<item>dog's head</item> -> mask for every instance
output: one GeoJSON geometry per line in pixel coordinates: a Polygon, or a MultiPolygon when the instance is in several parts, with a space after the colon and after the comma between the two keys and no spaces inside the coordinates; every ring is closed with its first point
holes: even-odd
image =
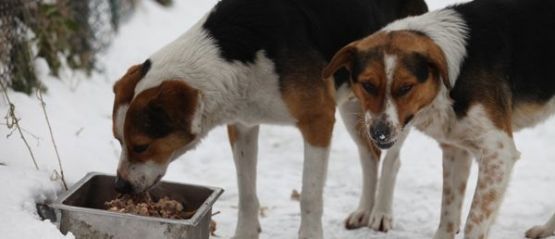
{"type": "Polygon", "coordinates": [[[413,31],[394,31],[392,32],[379,32],[364,39],[351,43],[339,51],[324,70],[323,76],[327,79],[341,68],[346,67],[351,73],[352,89],[362,105],[365,112],[364,123],[371,139],[382,149],[389,149],[395,142],[400,134],[420,110],[432,103],[443,84],[450,89],[446,60],[440,47],[424,34],[413,31]]]}
{"type": "Polygon", "coordinates": [[[158,182],[165,173],[170,162],[183,153],[197,142],[199,137],[199,125],[201,108],[199,91],[190,86],[181,80],[163,79],[159,85],[137,92],[137,86],[147,75],[152,63],[147,60],[144,64],[131,67],[128,71],[114,86],[115,99],[113,109],[113,135],[120,142],[122,149],[117,174],[116,189],[121,192],[142,192],[149,189],[158,182]]]}

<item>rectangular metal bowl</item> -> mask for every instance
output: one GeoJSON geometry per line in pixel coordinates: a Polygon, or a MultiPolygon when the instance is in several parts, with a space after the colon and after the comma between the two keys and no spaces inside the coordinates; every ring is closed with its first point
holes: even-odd
{"type": "Polygon", "coordinates": [[[78,239],[127,239],[150,238],[187,239],[208,239],[210,235],[209,226],[212,214],[212,206],[223,191],[219,188],[164,182],[150,191],[153,198],[165,196],[183,203],[185,210],[196,210],[195,214],[188,220],[179,220],[142,216],[109,211],[105,210],[104,202],[115,199],[114,183],[115,177],[99,173],[89,173],[49,206],[56,211],[57,224],[63,233],[71,232],[78,239]]]}

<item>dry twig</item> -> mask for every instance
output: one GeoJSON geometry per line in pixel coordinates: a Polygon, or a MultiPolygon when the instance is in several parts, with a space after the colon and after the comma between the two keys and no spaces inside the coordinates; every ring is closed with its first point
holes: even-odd
{"type": "Polygon", "coordinates": [[[0,86],[5,96],[6,101],[8,102],[9,108],[8,114],[5,117],[6,121],[6,125],[10,130],[16,128],[20,136],[20,137],[26,146],[36,169],[39,170],[39,167],[31,148],[22,131],[22,129],[19,124],[19,120],[16,116],[15,111],[15,106],[11,101],[10,99],[5,85],[0,80],[0,86]]]}
{"type": "Polygon", "coordinates": [[[40,90],[37,90],[36,93],[37,97],[41,103],[41,107],[43,111],[47,125],[49,130],[51,141],[53,145],[55,153],[57,158],[60,171],[61,179],[63,186],[67,192],[68,188],[67,183],[66,183],[61,161],[56,143],[53,134],[51,126],[48,115],[45,108],[46,104],[43,99],[42,94],[40,90]]]}
{"type": "MultiPolygon", "coordinates": [[[[26,133],[27,134],[36,140],[37,144],[37,146],[39,146],[41,138],[38,136],[34,134],[28,130],[22,127],[21,128],[22,132],[26,133]]],[[[17,132],[17,129],[13,129],[10,133],[6,135],[8,139],[16,130],[17,132]]],[[[8,127],[8,124],[4,123],[0,123],[0,125],[8,127]]]]}

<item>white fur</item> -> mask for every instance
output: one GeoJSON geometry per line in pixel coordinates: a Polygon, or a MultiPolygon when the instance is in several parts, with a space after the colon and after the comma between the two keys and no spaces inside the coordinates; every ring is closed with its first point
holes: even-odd
{"type": "Polygon", "coordinates": [[[358,208],[347,217],[346,224],[348,228],[354,228],[367,227],[369,222],[370,215],[374,206],[375,199],[378,180],[379,163],[379,159],[375,158],[374,157],[368,147],[368,139],[362,135],[358,126],[359,122],[359,118],[362,113],[363,114],[359,101],[353,100],[340,105],[339,108],[344,124],[351,137],[358,147],[359,157],[362,170],[363,179],[361,196],[359,202],[358,208]]]}
{"type": "Polygon", "coordinates": [[[321,219],[323,212],[323,191],[326,178],[329,154],[329,148],[316,147],[305,141],[304,146],[304,154],[305,156],[303,168],[302,184],[301,203],[301,225],[299,233],[299,239],[323,239],[323,231],[321,219]]]}
{"type": "Polygon", "coordinates": [[[199,22],[176,40],[160,50],[151,57],[152,67],[142,80],[136,86],[135,95],[145,90],[159,85],[165,80],[181,80],[201,92],[201,99],[203,106],[202,113],[195,118],[197,122],[201,122],[201,130],[206,131],[218,125],[235,122],[239,122],[245,125],[254,125],[266,123],[291,124],[295,123],[281,98],[281,94],[279,89],[278,76],[275,71],[273,62],[267,58],[264,51],[258,51],[254,64],[244,64],[240,62],[229,62],[221,58],[219,48],[215,42],[202,27],[205,17],[199,22]]]}
{"type": "Polygon", "coordinates": [[[137,163],[129,162],[126,149],[123,146],[118,167],[118,171],[123,169],[125,172],[125,179],[129,181],[133,186],[134,192],[143,192],[148,190],[154,186],[160,179],[165,173],[169,162],[166,164],[159,164],[152,161],[148,161],[144,163],[137,163]]]}
{"type": "Polygon", "coordinates": [[[259,207],[259,203],[256,191],[256,181],[258,141],[259,126],[247,127],[237,124],[233,127],[237,129],[237,140],[232,145],[232,149],[237,173],[239,197],[239,205],[238,220],[234,238],[241,239],[258,238],[258,234],[260,229],[260,224],[258,219],[259,207]]]}
{"type": "Polygon", "coordinates": [[[155,180],[160,180],[165,173],[169,162],[166,164],[159,164],[152,161],[148,161],[144,163],[136,163],[138,164],[131,163],[128,172],[128,178],[127,178],[136,189],[137,192],[141,192],[146,191],[154,186],[158,182],[155,180]]]}
{"type": "Polygon", "coordinates": [[[396,55],[390,55],[386,54],[384,57],[385,71],[387,79],[386,92],[386,98],[385,115],[389,120],[391,125],[395,128],[400,128],[399,123],[398,113],[392,95],[392,84],[394,80],[394,76],[397,65],[397,59],[398,59],[396,55]]]}
{"type": "Polygon", "coordinates": [[[407,127],[401,134],[398,140],[392,148],[388,150],[382,164],[382,172],[379,181],[378,191],[375,204],[372,211],[369,221],[369,227],[377,230],[390,231],[393,227],[393,214],[392,205],[397,175],[401,165],[400,156],[400,152],[406,138],[410,131],[410,127],[407,127]]]}
{"type": "Polygon", "coordinates": [[[459,13],[452,9],[442,9],[418,16],[398,20],[390,24],[382,30],[386,32],[404,30],[412,30],[422,32],[431,38],[443,51],[448,64],[449,76],[451,85],[454,86],[460,72],[460,68],[467,54],[466,48],[468,33],[468,28],[465,21],[459,13]]]}
{"type": "Polygon", "coordinates": [[[454,238],[456,234],[460,229],[461,221],[461,214],[463,202],[472,161],[471,158],[470,153],[463,149],[451,146],[443,146],[443,172],[444,176],[443,181],[443,188],[440,224],[433,238],[437,239],[454,238]],[[463,185],[465,190],[461,191],[461,185],[463,185]],[[449,195],[445,193],[449,191],[449,195]]]}
{"type": "Polygon", "coordinates": [[[445,87],[441,87],[436,98],[432,102],[432,103],[421,110],[416,114],[413,121],[413,125],[418,129],[433,138],[439,141],[446,138],[445,133],[450,130],[453,124],[455,124],[457,119],[452,107],[453,102],[449,95],[449,91],[445,87]]]}
{"type": "Polygon", "coordinates": [[[337,89],[335,93],[336,105],[339,106],[340,106],[351,101],[356,100],[356,97],[353,92],[351,86],[350,88],[349,84],[343,84],[337,89]]]}
{"type": "MultiPolygon", "coordinates": [[[[466,225],[465,238],[478,238],[482,235],[488,236],[489,229],[495,218],[511,175],[513,165],[520,156],[511,136],[496,127],[490,119],[483,105],[477,104],[471,107],[464,118],[458,120],[452,108],[443,108],[450,104],[441,91],[434,103],[425,110],[425,114],[417,114],[422,119],[414,119],[418,122],[416,126],[423,130],[426,134],[430,135],[440,143],[452,145],[470,151],[479,161],[479,184],[483,181],[487,185],[486,189],[477,187],[474,196],[474,202],[483,201],[489,191],[497,192],[498,199],[491,203],[492,216],[483,220],[478,224],[473,225],[472,218],[483,215],[482,206],[473,203],[466,225]],[[496,172],[500,175],[489,175],[493,172],[487,170],[492,167],[492,163],[500,164],[496,172]],[[499,177],[499,179],[493,182],[487,180],[491,177],[499,177]]],[[[457,207],[447,207],[443,213],[460,215],[457,207]]],[[[449,218],[443,216],[440,225],[447,225],[449,218]]],[[[463,195],[455,194],[455,201],[462,200],[463,195]]],[[[440,227],[436,235],[445,235],[440,227]]]]}
{"type": "Polygon", "coordinates": [[[116,111],[115,124],[115,133],[117,137],[121,140],[122,144],[124,143],[124,124],[127,111],[129,107],[129,105],[128,104],[124,104],[120,106],[119,107],[116,111]]]}

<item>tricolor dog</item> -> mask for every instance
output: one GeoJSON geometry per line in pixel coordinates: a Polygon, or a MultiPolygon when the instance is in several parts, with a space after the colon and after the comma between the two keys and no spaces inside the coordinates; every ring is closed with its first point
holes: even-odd
{"type": "MultiPolygon", "coordinates": [[[[143,192],[157,184],[171,162],[196,146],[205,135],[216,126],[227,124],[236,167],[239,190],[239,212],[235,238],[258,238],[260,227],[258,216],[259,204],[256,192],[257,145],[259,124],[295,125],[303,135],[305,151],[301,204],[301,224],[299,234],[301,238],[323,238],[321,219],[323,210],[322,197],[326,175],[330,142],[335,119],[336,105],[340,104],[342,93],[350,93],[347,71],[336,74],[335,81],[322,79],[321,71],[336,51],[346,44],[378,30],[393,20],[426,12],[428,6],[421,0],[221,0],[206,16],[179,38],[154,54],[143,64],[134,66],[116,83],[113,113],[113,133],[122,145],[116,188],[123,192],[143,192]]],[[[379,150],[358,133],[357,114],[362,113],[357,102],[341,103],[340,110],[359,150],[364,172],[364,187],[359,209],[348,218],[348,228],[367,226],[374,203],[379,157],[379,150]]],[[[387,230],[389,224],[382,223],[390,211],[390,203],[375,214],[377,229],[387,230]]],[[[390,157],[398,157],[396,152],[390,157]]]]}
{"type": "MultiPolygon", "coordinates": [[[[533,126],[543,121],[555,112],[555,0],[476,0],[472,2],[453,6],[416,17],[411,17],[394,22],[373,35],[348,45],[338,52],[323,73],[328,77],[338,69],[346,66],[350,71],[353,91],[365,112],[363,123],[370,138],[382,149],[390,147],[404,135],[406,130],[413,126],[437,140],[442,147],[444,184],[440,226],[433,238],[439,239],[454,238],[460,227],[461,211],[472,155],[476,158],[479,165],[478,182],[464,231],[464,239],[486,239],[503,199],[514,164],[520,156],[513,139],[513,133],[521,129],[533,126]]],[[[555,218],[544,226],[531,229],[527,235],[532,238],[541,238],[552,234],[555,229],[555,218]]]]}

